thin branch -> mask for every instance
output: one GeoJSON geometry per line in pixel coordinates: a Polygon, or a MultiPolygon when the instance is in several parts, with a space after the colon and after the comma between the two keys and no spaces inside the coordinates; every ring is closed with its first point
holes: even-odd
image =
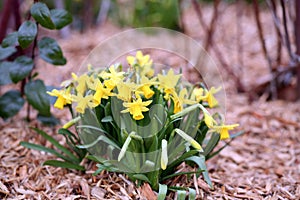
{"type": "Polygon", "coordinates": [[[258,31],[259,37],[263,51],[265,57],[268,63],[270,74],[271,72],[272,77],[271,84],[270,82],[271,99],[277,99],[277,93],[276,80],[273,78],[274,76],[273,72],[274,70],[272,66],[272,61],[270,56],[268,53],[265,42],[263,34],[262,24],[261,23],[259,13],[259,9],[258,0],[253,0],[253,6],[255,17],[257,27],[258,31]]]}
{"type": "Polygon", "coordinates": [[[267,4],[269,7],[271,11],[274,23],[274,26],[276,31],[277,41],[276,58],[276,66],[279,66],[281,64],[282,46],[282,41],[283,37],[280,28],[280,24],[279,20],[277,16],[277,8],[275,0],[267,0],[267,4]]]}
{"type": "MultiPolygon", "coordinates": [[[[297,0],[295,3],[295,7],[296,17],[294,27],[295,27],[295,31],[296,49],[296,53],[299,59],[300,51],[300,4],[299,0],[297,0]]],[[[297,95],[298,101],[300,98],[300,63],[298,58],[297,67],[297,95]]]]}
{"type": "Polygon", "coordinates": [[[12,6],[11,2],[8,0],[6,0],[4,4],[2,5],[4,5],[2,13],[0,25],[1,25],[0,28],[1,26],[0,33],[0,41],[1,43],[4,38],[6,34],[9,20],[10,18],[12,6]]]}
{"type": "MultiPolygon", "coordinates": [[[[226,62],[223,56],[223,55],[218,47],[214,42],[213,37],[211,40],[211,47],[212,49],[215,53],[219,60],[219,61],[224,68],[227,72],[234,80],[237,86],[238,93],[239,92],[244,92],[246,91],[244,86],[240,80],[238,76],[237,76],[226,62]]],[[[198,17],[200,23],[205,32],[208,32],[209,30],[208,26],[207,25],[203,19],[202,14],[200,7],[200,6],[197,0],[192,0],[193,7],[195,10],[198,17]]]]}
{"type": "Polygon", "coordinates": [[[214,3],[214,11],[211,22],[210,21],[210,26],[206,33],[207,33],[206,37],[206,41],[204,46],[207,51],[209,50],[209,48],[212,44],[212,40],[216,24],[218,16],[218,9],[220,2],[220,0],[215,0],[214,3]]]}
{"type": "MultiPolygon", "coordinates": [[[[242,22],[243,10],[241,2],[238,2],[236,8],[236,19],[237,37],[237,41],[236,46],[237,44],[237,50],[238,66],[241,66],[241,70],[244,65],[243,60],[244,55],[243,51],[242,38],[243,34],[242,29],[242,22]]],[[[241,76],[242,74],[243,73],[239,74],[241,76]]]]}
{"type": "Polygon", "coordinates": [[[294,61],[295,60],[294,55],[293,55],[291,46],[289,33],[287,27],[287,23],[286,12],[284,0],[280,0],[282,9],[283,22],[285,35],[285,39],[288,51],[288,53],[292,61],[294,61]]]}

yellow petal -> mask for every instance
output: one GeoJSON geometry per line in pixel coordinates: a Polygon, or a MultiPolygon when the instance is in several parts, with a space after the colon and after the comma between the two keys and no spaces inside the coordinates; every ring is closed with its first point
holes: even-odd
{"type": "Polygon", "coordinates": [[[58,96],[58,97],[54,105],[54,107],[59,109],[63,109],[63,108],[66,103],[66,101],[62,96],[58,96]]]}

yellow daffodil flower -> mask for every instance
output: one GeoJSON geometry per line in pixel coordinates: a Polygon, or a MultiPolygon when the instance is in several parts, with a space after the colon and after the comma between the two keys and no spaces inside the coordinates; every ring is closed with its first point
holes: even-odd
{"type": "Polygon", "coordinates": [[[218,89],[215,89],[215,87],[213,87],[208,91],[206,91],[206,100],[208,103],[210,108],[212,108],[218,105],[218,102],[214,96],[214,94],[218,92],[221,88],[220,86],[218,89]]]}
{"type": "Polygon", "coordinates": [[[87,88],[87,83],[90,82],[91,82],[91,78],[86,74],[84,74],[78,77],[75,73],[72,73],[72,76],[74,80],[77,84],[76,89],[77,93],[79,93],[83,95],[84,95],[85,92],[87,88]]]}
{"type": "Polygon", "coordinates": [[[220,139],[222,140],[230,138],[229,132],[227,131],[231,130],[235,129],[234,128],[239,126],[239,124],[225,125],[224,124],[219,126],[214,126],[212,127],[212,131],[220,133],[220,139]]]}
{"type": "Polygon", "coordinates": [[[117,85],[118,92],[117,97],[118,98],[126,102],[130,102],[132,98],[132,95],[136,94],[134,93],[137,87],[137,85],[133,83],[121,82],[117,85]]]}
{"type": "Polygon", "coordinates": [[[213,118],[209,113],[204,112],[204,121],[206,125],[210,128],[212,128],[216,122],[213,118]]]}
{"type": "Polygon", "coordinates": [[[173,69],[170,69],[167,74],[168,75],[164,75],[158,74],[159,85],[159,89],[164,89],[164,91],[166,94],[166,98],[168,99],[170,94],[174,93],[175,91],[175,86],[176,86],[178,81],[181,76],[182,75],[174,75],[174,73],[173,69]]]}
{"type": "Polygon", "coordinates": [[[127,56],[127,61],[129,65],[133,67],[137,65],[138,68],[139,66],[138,72],[139,70],[140,76],[144,76],[151,77],[154,75],[154,70],[152,69],[152,65],[153,61],[151,60],[149,55],[146,55],[144,56],[141,51],[137,51],[136,56],[127,56]]]}
{"type": "Polygon", "coordinates": [[[209,90],[208,90],[201,88],[196,88],[193,90],[192,97],[196,99],[197,102],[203,101],[207,101],[208,104],[210,108],[216,107],[218,104],[218,102],[214,96],[214,94],[218,92],[221,88],[222,87],[217,88],[213,87],[209,90]]]}
{"type": "Polygon", "coordinates": [[[66,104],[70,104],[72,103],[70,91],[69,89],[65,90],[59,90],[53,89],[51,92],[47,91],[48,94],[52,96],[56,96],[57,98],[56,103],[55,101],[54,107],[59,109],[63,109],[63,108],[66,104]]]}
{"type": "Polygon", "coordinates": [[[77,106],[75,108],[77,112],[82,114],[84,113],[86,108],[92,108],[96,106],[96,105],[93,101],[94,97],[92,95],[88,95],[84,96],[81,94],[79,93],[76,95],[71,96],[73,97],[73,101],[77,102],[77,106]]]}
{"type": "Polygon", "coordinates": [[[154,95],[154,91],[152,90],[151,90],[150,86],[156,84],[158,84],[158,82],[155,82],[156,78],[156,77],[152,79],[148,79],[146,76],[142,76],[141,80],[141,84],[138,88],[138,90],[142,92],[145,97],[145,98],[149,99],[150,98],[154,95]]]}
{"type": "Polygon", "coordinates": [[[104,88],[103,84],[101,82],[98,78],[96,78],[93,83],[94,84],[88,84],[88,86],[90,89],[95,91],[95,93],[93,97],[93,100],[96,105],[99,105],[101,103],[101,99],[104,98],[104,99],[108,99],[109,96],[112,96],[111,90],[108,88],[104,88]]]}
{"type": "Polygon", "coordinates": [[[204,89],[202,88],[195,88],[193,91],[192,95],[192,99],[196,99],[197,102],[199,102],[205,98],[204,91],[204,89]]]}
{"type": "Polygon", "coordinates": [[[124,78],[124,73],[126,72],[116,72],[114,64],[113,66],[112,64],[109,68],[109,72],[105,72],[100,74],[100,76],[104,79],[108,79],[104,81],[104,85],[108,88],[112,90],[113,89],[114,89],[117,84],[124,78]]]}
{"type": "Polygon", "coordinates": [[[152,100],[147,101],[143,102],[141,98],[136,99],[138,100],[133,100],[133,102],[129,103],[125,102],[124,101],[123,106],[128,108],[120,112],[123,113],[130,112],[130,113],[133,117],[133,119],[138,120],[140,120],[144,118],[142,112],[145,112],[149,110],[146,106],[150,105],[152,101],[152,100]]]}
{"type": "Polygon", "coordinates": [[[187,99],[186,98],[187,94],[188,95],[187,89],[185,87],[184,89],[180,91],[179,95],[178,95],[175,93],[172,94],[172,98],[174,102],[174,114],[175,114],[183,110],[183,104],[194,104],[197,102],[187,99]]]}

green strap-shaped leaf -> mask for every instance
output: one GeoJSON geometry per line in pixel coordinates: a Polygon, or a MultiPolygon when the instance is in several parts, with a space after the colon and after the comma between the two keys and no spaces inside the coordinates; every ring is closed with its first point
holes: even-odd
{"type": "Polygon", "coordinates": [[[34,63],[32,59],[26,56],[21,56],[17,58],[16,58],[13,64],[10,68],[10,77],[13,82],[16,83],[22,80],[29,75],[29,74],[33,68],[34,63]]]}
{"type": "Polygon", "coordinates": [[[19,111],[23,106],[25,102],[25,101],[22,97],[19,91],[13,90],[7,92],[2,96],[0,98],[0,117],[6,119],[13,116],[19,112],[19,111]]]}
{"type": "Polygon", "coordinates": [[[189,200],[195,200],[196,198],[196,190],[195,190],[191,188],[189,188],[189,200]]]}
{"type": "Polygon", "coordinates": [[[0,45],[0,60],[2,60],[8,57],[14,53],[15,51],[16,53],[16,48],[14,47],[1,47],[0,45]]]}
{"type": "Polygon", "coordinates": [[[19,26],[18,33],[18,41],[20,46],[24,49],[28,47],[34,40],[37,34],[37,26],[35,22],[31,21],[24,21],[20,27],[19,26]]]}
{"type": "Polygon", "coordinates": [[[53,39],[48,37],[43,37],[39,42],[38,40],[38,45],[40,57],[47,62],[52,64],[55,65],[64,65],[66,64],[66,60],[64,57],[61,49],[57,42],[53,39]]]}
{"type": "Polygon", "coordinates": [[[11,62],[3,61],[5,62],[0,62],[0,85],[4,85],[11,84],[12,82],[10,78],[10,68],[12,67],[13,63],[11,62]]]}
{"type": "Polygon", "coordinates": [[[72,22],[72,15],[70,13],[63,9],[52,9],[51,11],[50,9],[51,19],[54,24],[56,29],[60,29],[64,27],[72,22]]]}
{"type": "Polygon", "coordinates": [[[197,156],[193,156],[186,159],[184,160],[189,161],[191,161],[197,164],[201,170],[205,170],[202,173],[203,176],[208,185],[212,188],[213,188],[213,186],[210,178],[208,172],[205,162],[205,158],[204,155],[201,155],[197,156]]]}
{"type": "Polygon", "coordinates": [[[145,181],[149,183],[150,182],[148,178],[146,178],[148,177],[143,174],[134,174],[133,177],[139,180],[145,181]]]}
{"type": "Polygon", "coordinates": [[[36,80],[28,82],[25,86],[25,92],[26,98],[30,105],[37,110],[38,110],[41,115],[46,116],[51,116],[50,109],[50,104],[48,96],[46,92],[46,88],[42,80],[36,80]]]}
{"type": "Polygon", "coordinates": [[[178,190],[177,193],[177,200],[185,200],[186,195],[186,191],[182,190],[178,190]]]}
{"type": "Polygon", "coordinates": [[[206,146],[205,145],[204,154],[203,152],[204,156],[206,156],[214,150],[214,149],[218,143],[220,139],[220,134],[218,133],[212,133],[211,137],[206,146]]]}
{"type": "Polygon", "coordinates": [[[30,11],[33,18],[40,24],[44,27],[50,29],[55,29],[55,25],[52,20],[51,17],[50,11],[46,4],[39,2],[35,3],[34,3],[30,11]]]}
{"type": "Polygon", "coordinates": [[[31,128],[34,130],[44,138],[54,145],[55,147],[67,155],[70,159],[64,159],[75,163],[77,163],[81,161],[66,148],[60,144],[59,143],[59,142],[45,132],[41,130],[36,128],[31,128]]]}
{"type": "Polygon", "coordinates": [[[9,34],[3,39],[2,43],[2,47],[16,46],[18,43],[18,32],[16,31],[14,32],[13,32],[9,34]]]}
{"type": "Polygon", "coordinates": [[[74,164],[69,162],[56,160],[48,160],[44,162],[43,165],[47,165],[56,167],[60,167],[69,169],[73,169],[83,171],[85,171],[85,168],[82,166],[74,164]]]}
{"type": "Polygon", "coordinates": [[[59,158],[63,159],[64,160],[70,160],[69,158],[56,151],[53,149],[48,148],[41,145],[36,144],[22,141],[21,143],[20,141],[20,145],[30,149],[32,149],[45,152],[48,153],[49,153],[58,157],[59,158]]]}
{"type": "Polygon", "coordinates": [[[157,200],[164,200],[166,196],[168,187],[166,186],[168,185],[160,184],[159,185],[159,189],[158,196],[157,200]]]}

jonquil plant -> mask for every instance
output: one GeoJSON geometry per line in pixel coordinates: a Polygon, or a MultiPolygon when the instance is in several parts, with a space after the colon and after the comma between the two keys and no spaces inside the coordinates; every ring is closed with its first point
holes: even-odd
{"type": "MultiPolygon", "coordinates": [[[[66,60],[59,45],[53,38],[47,37],[38,38],[38,32],[39,26],[52,30],[55,29],[61,29],[72,22],[72,16],[66,11],[62,9],[53,9],[49,10],[45,3],[35,1],[30,10],[30,14],[27,20],[22,23],[18,30],[9,34],[4,38],[0,47],[0,85],[7,85],[14,84],[19,86],[19,90],[14,89],[8,91],[0,97],[0,117],[6,119],[16,115],[23,107],[26,101],[31,106],[38,111],[38,119],[43,122],[51,124],[56,123],[56,119],[51,116],[50,109],[50,103],[49,98],[46,93],[47,88],[42,80],[37,79],[37,75],[35,62],[37,55],[45,61],[54,65],[66,65],[66,60]]],[[[30,108],[27,108],[27,118],[29,119],[30,108]]]]}
{"type": "Polygon", "coordinates": [[[182,74],[177,74],[171,69],[155,74],[152,61],[148,55],[143,55],[141,51],[137,51],[136,56],[127,56],[129,66],[127,70],[123,70],[122,64],[115,64],[102,71],[96,71],[90,65],[88,72],[79,76],[73,73],[73,79],[63,83],[64,88],[60,90],[55,89],[47,93],[58,98],[53,106],[60,109],[72,105],[78,114],[71,121],[64,125],[64,131],[74,124],[79,135],[81,145],[77,145],[77,148],[86,149],[90,154],[86,157],[97,162],[98,169],[95,174],[99,173],[103,170],[124,173],[138,185],[148,182],[154,190],[158,191],[158,199],[164,199],[168,190],[177,191],[179,199],[185,199],[187,190],[191,199],[195,199],[196,193],[194,189],[164,185],[166,180],[176,176],[194,174],[198,176],[202,174],[209,186],[213,188],[206,166],[205,162],[224,148],[231,140],[225,140],[240,134],[230,135],[228,131],[234,129],[239,124],[225,125],[218,113],[211,114],[211,108],[218,106],[218,102],[213,95],[220,90],[213,87],[209,89],[199,85],[192,85],[182,81],[182,74]],[[178,166],[184,162],[193,167],[196,171],[178,172],[178,166]],[[215,149],[221,139],[226,141],[219,148],[215,149]]]}

